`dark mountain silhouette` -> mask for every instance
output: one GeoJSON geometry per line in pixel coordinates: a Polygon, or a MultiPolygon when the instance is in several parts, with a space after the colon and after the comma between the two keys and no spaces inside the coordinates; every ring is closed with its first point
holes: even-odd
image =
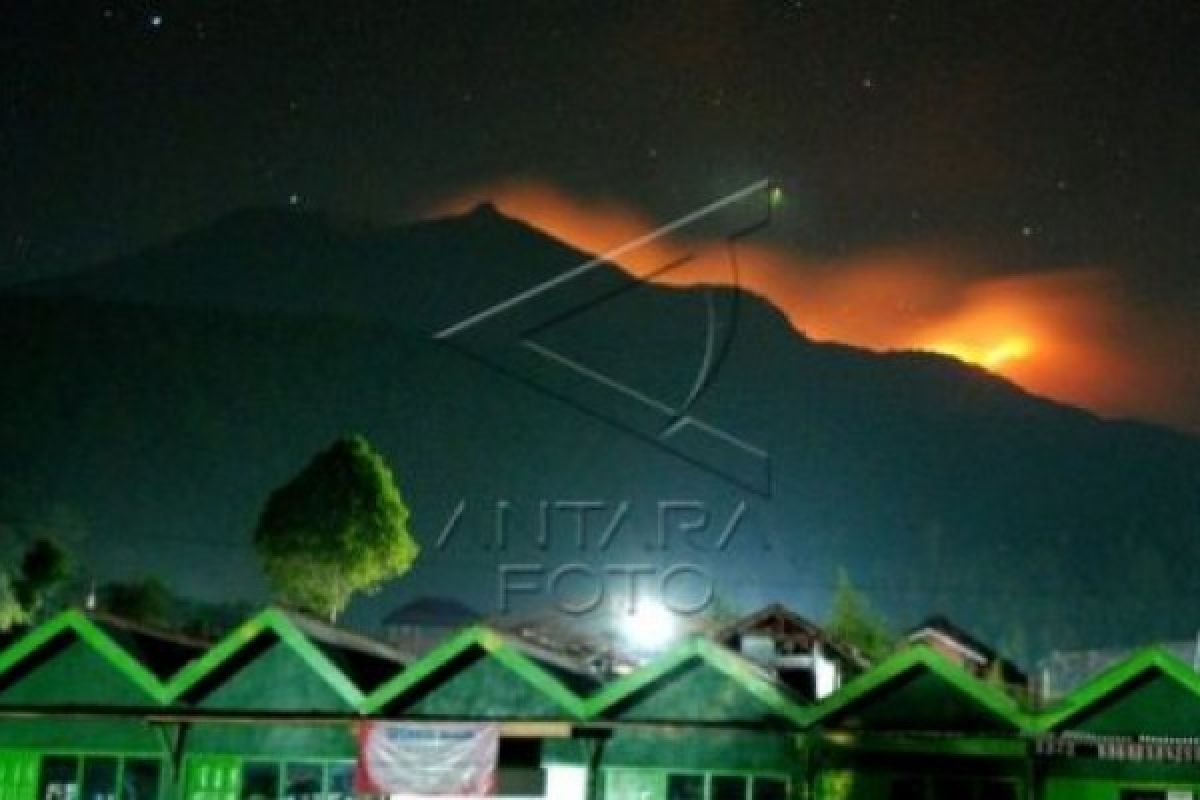
{"type": "MultiPolygon", "coordinates": [[[[596,565],[695,563],[713,568],[720,588],[747,604],[779,599],[819,617],[840,564],[899,627],[936,610],[984,633],[1018,656],[1082,642],[1144,640],[1194,633],[1200,577],[1200,441],[1146,424],[1108,420],[1030,395],[1002,379],[947,358],[913,353],[882,354],[807,340],[762,299],[727,289],[671,289],[641,284],[605,265],[441,341],[432,335],[587,260],[587,256],[485,206],[463,216],[377,230],[316,215],[269,210],[240,213],[130,258],[0,294],[0,480],[74,507],[91,522],[84,562],[100,579],[152,572],[184,592],[216,600],[262,591],[248,535],[262,500],[336,434],[360,430],[389,456],[425,550],[413,574],[355,610],[362,619],[420,593],[453,594],[488,613],[497,612],[497,564],[596,565]],[[588,518],[592,538],[581,551],[571,533],[579,514],[558,501],[600,501],[588,518]],[[700,512],[680,501],[704,503],[708,529],[687,536],[679,530],[700,512]],[[597,552],[596,537],[627,506],[607,551],[597,552]],[[536,545],[543,505],[552,531],[546,551],[536,545]],[[707,356],[719,363],[699,393],[693,392],[707,356]],[[629,396],[629,389],[670,406],[666,413],[629,396]],[[668,413],[695,393],[688,419],[668,413]],[[461,506],[457,524],[439,548],[439,534],[461,506]],[[495,539],[498,518],[507,532],[503,549],[495,539]],[[672,529],[664,550],[657,531],[672,529]]],[[[589,588],[578,573],[558,588],[567,594],[589,588]]]]}

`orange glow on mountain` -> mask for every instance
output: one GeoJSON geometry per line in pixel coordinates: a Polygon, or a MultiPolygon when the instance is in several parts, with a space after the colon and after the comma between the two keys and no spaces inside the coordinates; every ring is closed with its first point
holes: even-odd
{"type": "MultiPolygon", "coordinates": [[[[657,282],[675,286],[736,284],[771,301],[799,331],[816,340],[837,341],[877,350],[922,350],[950,356],[1000,374],[1034,393],[1105,413],[1148,417],[1194,425],[1176,401],[1182,388],[1151,365],[1161,362],[1162,342],[1151,335],[1157,321],[1135,317],[1118,300],[1108,273],[1093,268],[1066,267],[1029,274],[997,275],[996,266],[967,253],[935,245],[863,251],[843,258],[818,260],[752,241],[738,243],[738,267],[735,272],[724,240],[660,240],[622,256],[618,266],[642,278],[685,253],[692,256],[682,268],[650,277],[657,282]]],[[[659,227],[651,220],[616,202],[577,198],[538,182],[514,181],[464,193],[434,208],[437,214],[462,213],[484,199],[508,213],[589,254],[604,254],[659,227]]]]}
{"type": "Polygon", "coordinates": [[[978,344],[959,342],[935,342],[922,349],[937,353],[954,357],[966,362],[975,364],[1000,373],[1012,362],[1026,359],[1031,356],[1033,349],[1032,343],[1027,337],[1019,335],[1010,335],[1002,338],[993,344],[978,344]]]}

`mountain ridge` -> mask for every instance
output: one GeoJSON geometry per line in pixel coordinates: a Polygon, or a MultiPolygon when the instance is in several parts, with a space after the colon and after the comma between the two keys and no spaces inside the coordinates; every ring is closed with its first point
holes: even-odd
{"type": "MultiPolygon", "coordinates": [[[[716,520],[745,501],[747,533],[729,554],[686,549],[745,604],[781,598],[819,617],[835,568],[845,566],[896,622],[942,611],[998,639],[1026,639],[1029,652],[1096,638],[1098,618],[1167,636],[1194,625],[1185,608],[1153,596],[1163,584],[1188,597],[1200,590],[1186,566],[1200,555],[1200,442],[1186,433],[1135,421],[1112,420],[1028,393],[1005,379],[945,357],[915,352],[880,353],[806,338],[764,299],[738,290],[647,286],[609,265],[548,303],[488,324],[449,346],[430,334],[587,257],[521,222],[484,208],[472,214],[381,231],[338,233],[320,227],[293,234],[289,210],[266,222],[252,212],[99,269],[0,293],[0,394],[23,399],[0,409],[0,481],[27,482],[80,509],[93,526],[87,564],[99,574],[158,570],[200,596],[261,592],[248,536],[259,502],[331,437],[356,429],[371,437],[395,465],[426,551],[412,576],[360,608],[359,614],[454,580],[468,586],[476,606],[493,605],[498,553],[485,547],[497,501],[508,497],[526,535],[538,502],[560,498],[630,502],[642,530],[654,529],[656,502],[697,498],[716,520]],[[588,310],[537,340],[652,395],[678,400],[696,378],[706,323],[728,340],[728,355],[687,413],[764,449],[775,483],[764,499],[682,459],[647,426],[639,439],[612,422],[630,409],[583,381],[565,387],[592,404],[590,417],[562,401],[563,371],[538,359],[511,360],[531,325],[581,305],[588,310]],[[432,543],[458,502],[466,502],[469,534],[441,552],[432,543]],[[1109,606],[1122,580],[1139,589],[1116,613],[1109,606]],[[775,546],[765,561],[758,540],[775,546]]],[[[591,563],[648,556],[638,542],[623,542],[619,553],[587,553],[591,563]]],[[[512,556],[554,557],[522,543],[512,556]]]]}

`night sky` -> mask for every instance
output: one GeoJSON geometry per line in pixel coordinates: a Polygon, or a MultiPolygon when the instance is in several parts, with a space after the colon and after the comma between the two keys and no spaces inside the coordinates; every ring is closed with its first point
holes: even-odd
{"type": "Polygon", "coordinates": [[[29,0],[7,4],[0,28],[0,286],[132,251],[246,205],[295,205],[395,224],[441,207],[458,196],[510,196],[509,210],[532,219],[555,212],[567,239],[589,212],[653,225],[764,176],[782,185],[788,201],[761,245],[762,264],[748,279],[812,335],[876,347],[925,347],[985,363],[1037,391],[1096,409],[1200,430],[1200,7],[1191,2],[971,2],[967,3],[747,2],[660,3],[338,2],[108,2],[29,0]]]}

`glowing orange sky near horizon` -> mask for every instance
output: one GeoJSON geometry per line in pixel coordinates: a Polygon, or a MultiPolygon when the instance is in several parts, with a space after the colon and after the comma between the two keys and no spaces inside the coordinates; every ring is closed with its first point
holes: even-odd
{"type": "MultiPolygon", "coordinates": [[[[1031,392],[1109,415],[1141,417],[1186,426],[1196,422],[1174,405],[1172,380],[1151,364],[1156,343],[1146,335],[1145,324],[1120,303],[1110,275],[1101,269],[1081,267],[997,277],[981,259],[937,245],[864,251],[836,260],[811,260],[774,246],[744,242],[738,244],[739,285],[764,297],[784,313],[795,328],[816,340],[836,341],[878,350],[924,350],[952,356],[1001,374],[1031,392]]],[[[602,254],[658,227],[653,221],[616,203],[574,197],[541,182],[512,181],[465,192],[436,207],[437,213],[459,213],[484,200],[585,252],[602,254]]],[[[735,282],[723,241],[658,241],[620,257],[619,266],[640,277],[687,251],[698,255],[685,267],[653,279],[669,285],[728,284],[735,282]]]]}

